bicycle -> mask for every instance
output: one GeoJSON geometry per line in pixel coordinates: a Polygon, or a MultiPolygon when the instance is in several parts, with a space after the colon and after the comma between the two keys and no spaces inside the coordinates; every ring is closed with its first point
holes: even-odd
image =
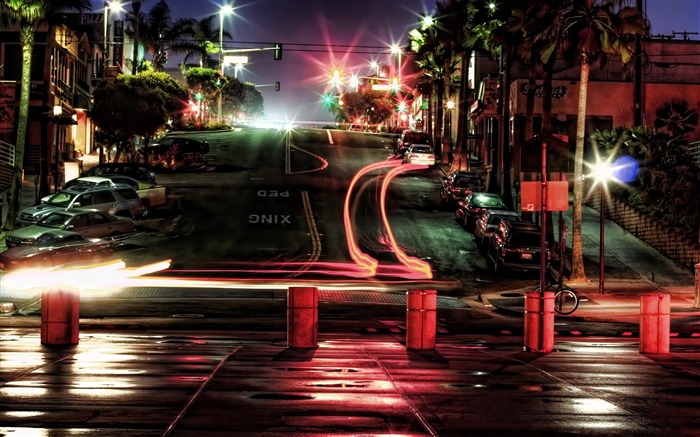
{"type": "MultiPolygon", "coordinates": [[[[572,314],[578,307],[580,301],[577,292],[573,289],[563,284],[561,276],[556,283],[549,278],[546,283],[546,290],[555,292],[554,297],[554,309],[558,314],[565,315],[572,314]]],[[[541,287],[537,286],[534,292],[539,292],[541,287]]]]}

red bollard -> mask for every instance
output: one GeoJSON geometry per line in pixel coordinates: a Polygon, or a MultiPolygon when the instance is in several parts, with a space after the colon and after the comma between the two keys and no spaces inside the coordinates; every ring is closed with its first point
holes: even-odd
{"type": "Polygon", "coordinates": [[[407,349],[422,350],[430,350],[435,349],[436,341],[436,324],[437,294],[436,290],[407,290],[406,345],[407,349]]]}
{"type": "Polygon", "coordinates": [[[666,294],[641,295],[640,344],[640,353],[669,353],[670,349],[670,295],[666,294]]]}
{"type": "Polygon", "coordinates": [[[318,347],[317,341],[318,323],[318,291],[316,287],[291,287],[288,289],[287,302],[287,337],[288,347],[293,348],[314,348],[318,347]]]}
{"type": "Polygon", "coordinates": [[[693,308],[700,308],[700,263],[695,264],[695,296],[694,301],[693,308]]]}
{"type": "Polygon", "coordinates": [[[80,299],[78,290],[67,288],[44,289],[42,293],[41,312],[41,344],[49,346],[55,346],[76,345],[79,341],[79,307],[80,299]]]}
{"type": "Polygon", "coordinates": [[[536,352],[549,353],[553,351],[554,347],[554,292],[545,291],[543,295],[536,291],[526,293],[525,307],[524,346],[524,350],[536,352]]]}

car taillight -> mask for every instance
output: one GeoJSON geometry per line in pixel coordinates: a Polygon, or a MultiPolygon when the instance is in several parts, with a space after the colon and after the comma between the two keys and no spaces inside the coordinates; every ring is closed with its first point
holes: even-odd
{"type": "Polygon", "coordinates": [[[419,156],[415,154],[412,154],[410,157],[411,159],[418,158],[419,156]]]}

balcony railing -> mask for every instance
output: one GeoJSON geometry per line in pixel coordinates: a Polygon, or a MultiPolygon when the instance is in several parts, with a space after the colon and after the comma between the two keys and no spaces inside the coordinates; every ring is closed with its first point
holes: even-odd
{"type": "Polygon", "coordinates": [[[700,166],[700,141],[697,142],[689,143],[688,148],[690,157],[697,166],[700,166]]]}

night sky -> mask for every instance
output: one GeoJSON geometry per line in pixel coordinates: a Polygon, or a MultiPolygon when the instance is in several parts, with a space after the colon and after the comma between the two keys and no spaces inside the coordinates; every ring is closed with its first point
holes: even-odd
{"type": "MultiPolygon", "coordinates": [[[[330,73],[334,67],[363,76],[374,75],[369,63],[373,60],[385,65],[396,65],[397,58],[389,53],[388,47],[394,43],[405,44],[408,32],[417,26],[421,16],[434,9],[435,0],[360,0],[344,1],[322,0],[237,0],[233,3],[235,15],[227,17],[223,26],[234,38],[224,41],[225,49],[270,47],[272,43],[283,43],[283,60],[275,62],[271,51],[245,53],[249,58],[249,63],[238,75],[238,79],[257,84],[265,99],[265,111],[269,120],[328,121],[331,115],[320,104],[321,95],[326,91],[330,73]],[[275,92],[273,84],[281,81],[281,91],[275,92]]],[[[673,32],[700,32],[700,0],[643,0],[647,14],[652,24],[651,35],[669,35],[673,32]]],[[[168,0],[174,17],[186,17],[201,19],[211,14],[217,14],[223,0],[168,0]]],[[[143,10],[148,11],[157,0],[144,0],[143,10]]],[[[102,10],[103,1],[94,1],[94,13],[102,10]]],[[[178,59],[172,56],[169,67],[174,67],[178,59]]],[[[691,35],[689,39],[700,40],[700,35],[691,35]]],[[[230,66],[226,71],[230,76],[235,74],[230,66]]]]}

